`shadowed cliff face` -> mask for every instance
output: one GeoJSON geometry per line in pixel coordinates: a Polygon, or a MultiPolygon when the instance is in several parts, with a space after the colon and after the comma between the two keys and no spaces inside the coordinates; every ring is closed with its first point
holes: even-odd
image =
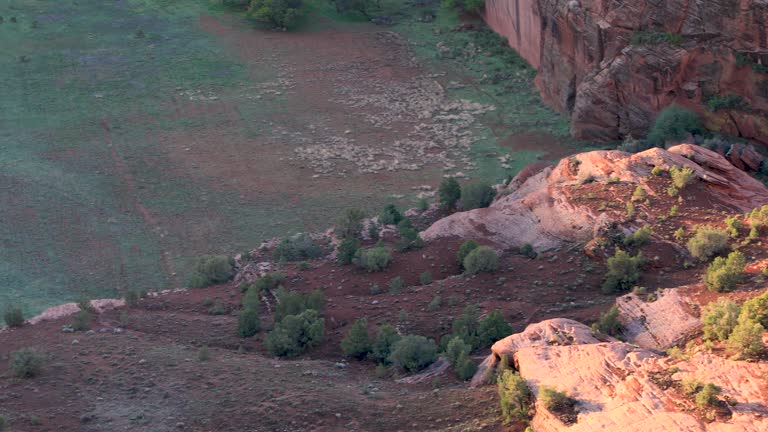
{"type": "Polygon", "coordinates": [[[768,0],[487,0],[485,18],[493,29],[508,38],[510,44],[539,71],[537,85],[545,101],[557,110],[569,112],[572,117],[572,132],[577,139],[614,140],[628,135],[643,136],[659,110],[673,103],[693,109],[702,114],[711,129],[768,143],[768,39],[766,25],[768,21],[768,0]],[[740,107],[710,111],[705,107],[711,98],[740,95],[745,103],[740,107]]]}

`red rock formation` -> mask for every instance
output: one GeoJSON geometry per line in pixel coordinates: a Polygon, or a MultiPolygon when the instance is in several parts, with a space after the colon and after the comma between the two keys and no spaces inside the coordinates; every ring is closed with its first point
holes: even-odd
{"type": "Polygon", "coordinates": [[[497,32],[508,38],[510,45],[538,70],[537,85],[545,102],[554,108],[571,114],[573,135],[583,139],[606,140],[620,139],[627,135],[643,136],[659,110],[674,103],[696,110],[704,116],[711,129],[768,143],[768,70],[761,65],[768,65],[768,0],[486,0],[486,21],[497,32]],[[711,97],[738,94],[749,104],[748,108],[709,112],[705,104],[711,97]],[[659,43],[633,44],[633,36],[644,32],[665,41],[659,43]]]}

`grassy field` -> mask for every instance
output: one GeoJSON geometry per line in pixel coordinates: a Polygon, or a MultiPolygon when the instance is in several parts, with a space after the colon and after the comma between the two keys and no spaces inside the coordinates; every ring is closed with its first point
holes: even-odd
{"type": "Polygon", "coordinates": [[[294,157],[294,150],[312,139],[315,122],[336,140],[352,129],[357,142],[372,146],[396,140],[404,125],[375,129],[354,119],[358,108],[332,104],[336,80],[314,92],[326,74],[341,73],[331,66],[348,54],[331,50],[339,37],[356,50],[355,64],[376,61],[368,51],[382,31],[396,30],[406,38],[420,65],[400,68],[435,74],[443,85],[454,81],[462,85],[448,86],[447,96],[496,107],[469,127],[476,139],[466,153],[476,166],[469,176],[499,181],[537,158],[551,159],[577,148],[567,138],[567,120],[543,107],[531,87],[532,71],[519,64],[510,71],[510,59],[467,50],[467,44],[492,44],[470,32],[448,33],[458,18],[442,11],[433,24],[416,23],[414,14],[398,16],[395,28],[383,28],[360,22],[359,17],[339,17],[326,3],[314,3],[304,25],[293,34],[258,30],[243,16],[199,0],[83,0],[61,3],[38,0],[0,1],[2,55],[0,59],[0,79],[4,83],[0,111],[0,305],[20,304],[28,314],[77,297],[107,297],[135,289],[158,289],[184,285],[191,259],[203,253],[231,253],[254,247],[265,238],[301,230],[325,228],[347,206],[374,209],[393,199],[404,205],[413,202],[415,193],[409,186],[438,183],[444,171],[432,164],[408,171],[359,172],[353,163],[333,161],[334,170],[344,166],[345,176],[316,175],[294,157]],[[328,65],[311,55],[315,49],[328,49],[328,65]],[[437,43],[442,41],[451,49],[450,55],[438,54],[437,43]],[[511,71],[513,75],[496,80],[483,77],[511,71]],[[497,158],[509,153],[511,158],[505,169],[497,158]],[[367,44],[357,47],[359,33],[367,44]]]}

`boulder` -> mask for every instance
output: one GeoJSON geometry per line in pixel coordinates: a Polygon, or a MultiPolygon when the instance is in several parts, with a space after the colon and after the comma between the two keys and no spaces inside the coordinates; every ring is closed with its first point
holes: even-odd
{"type": "Polygon", "coordinates": [[[663,351],[684,341],[699,331],[701,327],[701,321],[694,315],[692,304],[680,294],[680,288],[661,290],[657,292],[655,301],[649,302],[634,294],[628,294],[617,299],[616,303],[619,309],[619,321],[624,329],[623,335],[626,341],[648,349],[663,351]]]}

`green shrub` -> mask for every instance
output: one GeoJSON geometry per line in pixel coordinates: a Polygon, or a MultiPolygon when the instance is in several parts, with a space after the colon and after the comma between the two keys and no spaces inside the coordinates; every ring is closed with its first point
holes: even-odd
{"type": "Polygon", "coordinates": [[[659,113],[654,122],[648,134],[648,141],[655,146],[663,146],[667,140],[682,140],[689,134],[700,134],[706,131],[699,115],[692,111],[678,106],[673,105],[666,108],[659,113]]]}
{"type": "Polygon", "coordinates": [[[458,336],[454,336],[447,344],[445,351],[445,356],[448,361],[454,366],[458,360],[462,355],[467,356],[471,352],[472,348],[470,345],[465,342],[458,336]]]}
{"type": "Polygon", "coordinates": [[[527,257],[527,258],[534,259],[537,257],[537,254],[530,243],[526,243],[521,246],[520,250],[520,254],[521,254],[527,257]]]}
{"type": "Polygon", "coordinates": [[[35,350],[30,348],[23,348],[17,351],[11,352],[10,357],[10,369],[14,376],[21,378],[33,378],[41,373],[44,362],[44,358],[42,354],[35,350]]]}
{"type": "Polygon", "coordinates": [[[647,193],[645,189],[641,186],[638,185],[633,193],[631,200],[634,201],[642,201],[646,199],[647,197],[647,193]]]}
{"type": "Polygon", "coordinates": [[[371,19],[370,15],[374,9],[378,8],[380,1],[376,0],[330,0],[330,2],[334,4],[337,12],[342,13],[357,12],[367,19],[371,19]]]}
{"type": "Polygon", "coordinates": [[[489,247],[485,246],[478,246],[467,255],[463,262],[465,270],[468,275],[472,275],[483,272],[492,273],[498,270],[499,264],[499,258],[495,251],[489,247]]]}
{"type": "Polygon", "coordinates": [[[489,314],[479,323],[478,334],[478,339],[479,347],[491,346],[495,342],[508,336],[512,333],[512,327],[503,317],[500,311],[494,311],[489,314]]]}
{"type": "Polygon", "coordinates": [[[417,205],[416,207],[420,212],[424,212],[428,210],[429,208],[429,203],[425,198],[421,198],[417,201],[417,205]]]}
{"type": "Polygon", "coordinates": [[[460,316],[453,321],[452,326],[452,336],[461,338],[466,343],[474,348],[478,348],[480,345],[479,332],[480,327],[479,318],[479,311],[477,307],[473,305],[467,305],[460,316]]]}
{"type": "Polygon", "coordinates": [[[743,274],[746,263],[746,258],[741,252],[735,251],[729,254],[727,258],[717,257],[709,266],[704,277],[704,280],[708,288],[713,291],[720,292],[729,291],[735,288],[737,284],[741,282],[743,278],[743,274]]]}
{"type": "Polygon", "coordinates": [[[652,230],[650,226],[646,225],[646,226],[640,228],[632,234],[624,238],[624,245],[629,246],[639,247],[648,243],[650,239],[652,234],[652,230]]]}
{"type": "Polygon", "coordinates": [[[432,274],[428,271],[420,274],[419,279],[421,285],[428,285],[432,283],[433,279],[432,274]]]}
{"type": "Polygon", "coordinates": [[[225,315],[228,311],[226,305],[222,299],[218,298],[213,300],[210,305],[207,311],[209,315],[225,315]]]}
{"type": "Polygon", "coordinates": [[[468,183],[462,188],[461,197],[462,205],[465,210],[469,210],[488,207],[493,201],[496,195],[496,190],[488,183],[484,182],[468,183]]]}
{"type": "Polygon", "coordinates": [[[400,239],[396,242],[395,246],[398,251],[403,251],[420,248],[424,246],[424,242],[419,236],[418,231],[414,228],[410,219],[404,218],[399,222],[397,226],[400,239]]]}
{"type": "Polygon", "coordinates": [[[394,204],[387,204],[379,215],[379,222],[385,225],[397,225],[403,218],[402,213],[398,210],[394,204]]]}
{"type": "Polygon", "coordinates": [[[456,375],[460,380],[465,381],[471,379],[477,371],[477,366],[466,353],[462,353],[458,358],[453,366],[456,375]]]}
{"type": "Polygon", "coordinates": [[[435,342],[423,336],[415,335],[408,335],[403,337],[392,346],[392,351],[389,358],[390,362],[395,366],[408,372],[416,372],[423,369],[433,363],[437,357],[437,347],[435,342]]]}
{"type": "Polygon", "coordinates": [[[636,212],[635,205],[630,201],[626,203],[626,213],[628,218],[631,218],[635,216],[636,212]]]}
{"type": "Polygon", "coordinates": [[[633,257],[626,252],[620,249],[615,252],[614,256],[607,259],[607,272],[602,287],[603,293],[608,293],[618,291],[625,291],[631,289],[640,278],[641,274],[641,268],[644,262],[643,256],[639,252],[637,256],[633,257]]]}
{"type": "Polygon", "coordinates": [[[750,228],[756,229],[758,232],[763,231],[768,227],[768,205],[759,208],[755,208],[748,214],[750,228]]]}
{"type": "Polygon", "coordinates": [[[211,358],[210,349],[206,346],[202,346],[198,351],[198,361],[202,362],[206,362],[210,360],[211,358]]]}
{"type": "Polygon", "coordinates": [[[686,235],[685,230],[683,227],[679,227],[674,233],[673,235],[676,240],[680,242],[684,240],[686,235]]]}
{"type": "Polygon", "coordinates": [[[281,289],[277,293],[278,302],[275,308],[275,321],[281,321],[286,317],[292,315],[298,315],[307,310],[314,310],[318,312],[322,311],[325,302],[323,290],[317,289],[308,294],[302,294],[298,292],[281,289]]]}
{"type": "Polygon", "coordinates": [[[372,350],[373,344],[368,332],[368,323],[366,318],[362,318],[357,320],[356,320],[341,342],[341,346],[344,356],[355,358],[361,360],[365,358],[372,350]]]}
{"type": "Polygon", "coordinates": [[[222,283],[230,280],[234,275],[234,266],[235,262],[232,257],[221,255],[208,255],[198,258],[196,263],[194,272],[188,283],[191,288],[201,288],[216,284],[222,283]]]}
{"type": "Polygon", "coordinates": [[[139,293],[136,291],[131,290],[133,291],[129,291],[125,294],[124,298],[126,305],[130,307],[134,307],[138,305],[139,299],[139,293]]]}
{"type": "Polygon", "coordinates": [[[89,309],[82,309],[73,316],[72,328],[76,331],[86,331],[90,329],[92,320],[92,315],[89,309]]]}
{"type": "Polygon", "coordinates": [[[742,311],[745,315],[747,317],[759,323],[764,327],[768,328],[768,292],[766,292],[761,295],[748,300],[743,304],[742,311]]]}
{"type": "Polygon", "coordinates": [[[369,272],[379,272],[384,270],[390,263],[392,258],[389,251],[383,247],[375,247],[368,249],[360,249],[356,252],[354,260],[357,266],[364,269],[369,272]]]}
{"type": "Polygon", "coordinates": [[[268,334],[265,340],[267,348],[272,355],[283,357],[292,357],[301,354],[309,348],[316,346],[322,342],[324,335],[324,320],[320,318],[317,311],[313,309],[308,309],[298,315],[289,315],[285,317],[275,325],[274,329],[268,334]]]}
{"type": "Polygon", "coordinates": [[[461,244],[457,253],[457,258],[460,264],[463,266],[463,262],[467,255],[479,246],[477,242],[473,240],[468,240],[461,244]]]}
{"type": "Polygon", "coordinates": [[[314,241],[308,233],[300,233],[291,237],[283,239],[273,252],[273,259],[277,261],[297,261],[316,258],[322,255],[322,250],[314,241]]]}
{"type": "Polygon", "coordinates": [[[672,181],[673,186],[679,190],[683,190],[697,179],[696,175],[693,169],[689,167],[683,167],[679,168],[675,166],[672,166],[669,171],[672,181]]]}
{"type": "Polygon", "coordinates": [[[746,314],[742,314],[739,319],[737,324],[733,329],[728,339],[727,344],[728,348],[736,352],[742,357],[754,358],[760,355],[765,351],[765,347],[762,341],[762,337],[766,330],[761,324],[754,320],[749,318],[746,314]]]}
{"type": "Polygon", "coordinates": [[[461,188],[457,180],[453,177],[448,177],[443,180],[440,185],[438,190],[439,202],[442,207],[447,210],[452,210],[455,208],[456,204],[461,197],[461,188]]]}
{"type": "Polygon", "coordinates": [[[376,241],[380,240],[380,228],[378,223],[371,221],[369,221],[368,228],[368,234],[371,240],[376,241]]]}
{"type": "Polygon", "coordinates": [[[565,393],[548,386],[541,386],[539,394],[539,398],[546,409],[551,412],[556,413],[561,413],[570,410],[575,405],[575,401],[572,399],[565,393]]]}
{"type": "Polygon", "coordinates": [[[722,96],[711,96],[706,102],[707,110],[714,112],[722,110],[739,110],[748,109],[749,105],[742,96],[734,94],[729,94],[722,96]]]}
{"type": "Polygon", "coordinates": [[[400,276],[396,276],[389,281],[387,285],[390,293],[395,295],[401,293],[402,290],[404,286],[404,282],[400,276]]]}
{"type": "Polygon", "coordinates": [[[683,36],[678,33],[664,32],[648,30],[641,30],[633,33],[631,40],[632,45],[657,45],[663,43],[667,43],[675,46],[680,45],[683,41],[683,36]]]}
{"type": "Polygon", "coordinates": [[[432,312],[436,311],[440,308],[442,304],[442,299],[440,295],[434,297],[431,301],[428,306],[428,311],[432,312]]]}
{"type": "Polygon", "coordinates": [[[702,410],[705,410],[712,407],[717,406],[718,402],[717,396],[720,392],[720,388],[715,385],[711,383],[707,383],[707,384],[703,386],[702,390],[697,393],[695,397],[695,401],[698,408],[702,410]]]}
{"type": "Polygon", "coordinates": [[[737,324],[740,313],[740,307],[735,303],[725,298],[720,298],[719,300],[709,303],[703,308],[701,313],[704,336],[705,340],[716,340],[723,341],[727,339],[737,324]]]}
{"type": "MultiPolygon", "coordinates": [[[[269,272],[262,277],[256,280],[252,285],[259,293],[263,293],[268,292],[275,289],[279,287],[281,283],[285,280],[285,275],[280,272],[269,272]]],[[[250,285],[244,284],[241,287],[241,291],[246,292],[250,285]]]]}
{"type": "Polygon", "coordinates": [[[296,268],[300,271],[308,271],[308,270],[312,269],[312,265],[309,263],[305,261],[304,261],[297,263],[296,268]]]}
{"type": "Polygon", "coordinates": [[[651,169],[651,174],[655,176],[661,176],[666,172],[662,167],[658,166],[654,166],[652,170],[651,169]]]}
{"type": "Polygon", "coordinates": [[[243,308],[238,317],[238,323],[237,332],[239,337],[244,338],[251,337],[258,333],[260,329],[259,309],[260,305],[259,293],[255,288],[251,287],[246,293],[243,299],[243,308]]]}
{"type": "Polygon", "coordinates": [[[714,256],[722,253],[728,250],[728,244],[729,236],[726,231],[710,226],[698,226],[694,235],[687,243],[687,249],[695,259],[708,260],[714,256]]]}
{"type": "Polygon", "coordinates": [[[25,320],[21,309],[13,306],[8,306],[5,310],[3,316],[5,322],[7,326],[12,327],[20,327],[24,324],[25,320]]]}
{"type": "Polygon", "coordinates": [[[343,265],[347,265],[352,263],[360,247],[359,241],[355,238],[348,237],[342,240],[339,244],[337,251],[337,261],[343,265]]]}
{"type": "Polygon", "coordinates": [[[249,16],[259,20],[266,21],[279,28],[289,28],[293,26],[304,12],[304,5],[303,0],[250,0],[249,16]]]}
{"type": "Polygon", "coordinates": [[[690,377],[682,380],[681,383],[681,388],[683,392],[687,395],[693,395],[700,391],[703,387],[704,383],[694,377],[690,377]]]}
{"type": "Polygon", "coordinates": [[[462,13],[477,13],[484,8],[485,4],[484,0],[443,0],[441,4],[444,8],[448,9],[455,10],[462,13]]]}
{"type": "Polygon", "coordinates": [[[400,337],[392,326],[388,324],[384,324],[378,328],[377,336],[373,343],[371,355],[371,358],[379,364],[389,364],[389,358],[392,352],[392,348],[395,343],[400,340],[400,337]]]}
{"type": "Polygon", "coordinates": [[[498,392],[502,414],[505,423],[509,423],[513,421],[527,421],[529,417],[529,413],[531,408],[530,403],[532,398],[532,394],[529,389],[525,380],[517,373],[508,369],[502,369],[497,380],[498,392]]]}
{"type": "Polygon", "coordinates": [[[670,209],[669,213],[668,214],[669,217],[678,217],[679,215],[679,208],[677,205],[673,205],[670,209]]]}
{"type": "Polygon", "coordinates": [[[611,336],[617,336],[622,332],[623,328],[618,319],[619,315],[619,307],[614,304],[610,309],[601,315],[598,321],[593,324],[592,329],[611,336]]]}
{"type": "Polygon", "coordinates": [[[337,235],[342,239],[349,238],[355,239],[359,238],[363,229],[363,221],[365,218],[365,212],[359,209],[351,208],[346,211],[342,218],[338,221],[336,231],[337,235]]]}

